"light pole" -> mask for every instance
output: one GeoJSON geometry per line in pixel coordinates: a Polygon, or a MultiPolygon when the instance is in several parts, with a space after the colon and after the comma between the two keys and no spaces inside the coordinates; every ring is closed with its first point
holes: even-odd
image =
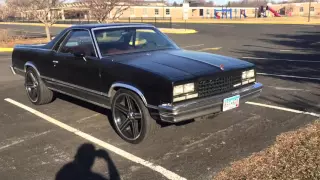
{"type": "Polygon", "coordinates": [[[164,10],[164,6],[165,0],[163,0],[163,20],[164,18],[165,14],[164,16],[165,11],[164,10]]]}
{"type": "Polygon", "coordinates": [[[311,4],[311,0],[309,0],[309,9],[308,18],[308,22],[310,22],[310,16],[311,4]]]}

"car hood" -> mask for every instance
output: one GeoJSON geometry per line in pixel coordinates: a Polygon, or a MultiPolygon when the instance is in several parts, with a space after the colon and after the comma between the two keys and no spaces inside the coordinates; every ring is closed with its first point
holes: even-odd
{"type": "Polygon", "coordinates": [[[154,51],[141,53],[137,53],[122,55],[115,57],[114,60],[120,63],[132,66],[152,72],[162,76],[166,77],[171,80],[177,80],[193,78],[211,75],[216,73],[220,73],[226,71],[230,71],[234,69],[241,69],[255,66],[248,62],[233,58],[209,53],[192,51],[182,50],[167,50],[165,51],[154,51]],[[223,65],[223,70],[219,67],[223,65]]]}

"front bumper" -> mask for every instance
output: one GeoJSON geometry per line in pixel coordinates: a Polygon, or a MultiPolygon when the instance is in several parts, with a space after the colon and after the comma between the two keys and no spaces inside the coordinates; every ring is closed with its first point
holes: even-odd
{"type": "Polygon", "coordinates": [[[246,102],[250,99],[260,96],[262,89],[263,85],[257,82],[249,86],[230,92],[210,97],[182,102],[175,105],[159,105],[158,108],[160,117],[162,121],[169,122],[173,123],[191,119],[202,116],[214,113],[221,112],[222,108],[223,100],[226,98],[237,95],[240,95],[240,103],[246,102]]]}

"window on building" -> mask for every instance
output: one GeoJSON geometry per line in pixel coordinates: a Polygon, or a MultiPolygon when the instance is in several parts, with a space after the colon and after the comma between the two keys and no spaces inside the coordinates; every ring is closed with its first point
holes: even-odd
{"type": "Polygon", "coordinates": [[[206,12],[207,15],[210,15],[210,9],[207,9],[206,12]]]}
{"type": "Polygon", "coordinates": [[[203,16],[203,9],[200,9],[199,14],[199,16],[203,16]]]}
{"type": "Polygon", "coordinates": [[[155,9],[155,15],[159,15],[159,9],[155,9]]]}
{"type": "Polygon", "coordinates": [[[303,12],[304,11],[303,7],[300,7],[300,12],[303,12]]]}
{"type": "Polygon", "coordinates": [[[134,9],[132,7],[130,10],[130,15],[135,15],[134,9]]]}
{"type": "Polygon", "coordinates": [[[166,15],[170,15],[170,9],[166,9],[166,15]]]}
{"type": "Polygon", "coordinates": [[[314,11],[314,7],[310,7],[310,11],[313,12],[314,11]]]}
{"type": "Polygon", "coordinates": [[[143,8],[143,15],[147,15],[147,8],[143,8]]]}

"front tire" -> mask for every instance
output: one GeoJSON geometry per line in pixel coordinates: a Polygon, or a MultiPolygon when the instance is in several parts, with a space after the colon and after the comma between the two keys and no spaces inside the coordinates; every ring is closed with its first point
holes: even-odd
{"type": "Polygon", "coordinates": [[[118,90],[113,98],[112,105],[111,110],[112,108],[112,116],[115,130],[121,138],[130,143],[137,144],[139,143],[149,136],[155,130],[156,124],[155,120],[151,118],[148,110],[142,101],[139,96],[131,91],[122,89],[118,90]]]}
{"type": "Polygon", "coordinates": [[[36,72],[33,68],[27,68],[27,70],[25,76],[25,88],[30,101],[34,104],[36,105],[40,105],[50,103],[53,99],[53,92],[47,88],[47,87],[40,78],[36,72]]]}

